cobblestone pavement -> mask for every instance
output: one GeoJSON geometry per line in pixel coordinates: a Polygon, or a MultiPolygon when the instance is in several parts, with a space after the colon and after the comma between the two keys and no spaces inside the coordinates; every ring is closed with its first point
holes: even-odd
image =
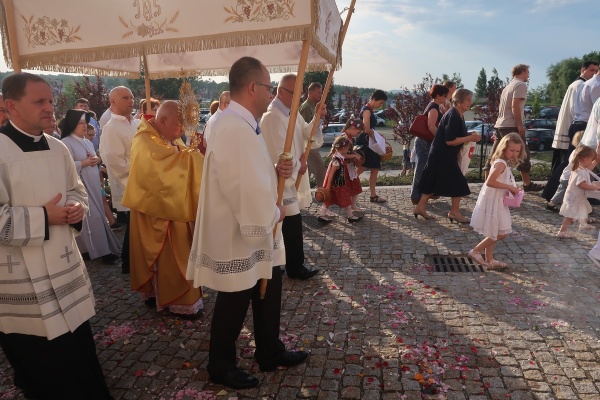
{"type": "MultiPolygon", "coordinates": [[[[379,188],[379,193],[390,200],[384,205],[369,203],[366,194],[361,195],[367,210],[364,221],[350,225],[343,216],[325,227],[315,219],[316,204],[304,216],[306,261],[324,272],[307,282],[284,279],[281,336],[289,348],[302,348],[312,353],[304,365],[262,374],[252,359],[254,344],[250,317],[238,341],[240,366],[260,379],[259,388],[238,392],[207,382],[206,366],[210,324],[215,292],[205,291],[205,316],[198,322],[183,321],[147,308],[129,288],[127,276],[121,275],[120,268],[88,263],[97,301],[97,315],[92,319],[99,357],[115,399],[228,399],[232,398],[323,399],[419,399],[423,398],[460,399],[600,399],[600,271],[585,256],[596,240],[596,230],[583,232],[575,239],[555,239],[561,217],[545,210],[542,198],[527,195],[523,207],[513,210],[513,235],[497,245],[497,258],[512,265],[506,272],[437,272],[427,261],[427,255],[464,255],[482,238],[467,226],[450,223],[445,217],[450,205],[444,198],[431,203],[430,211],[439,218],[431,222],[413,217],[407,188],[379,188]]],[[[13,386],[10,367],[0,352],[0,399],[24,398],[13,386]]],[[[479,186],[474,185],[474,194],[462,203],[467,215],[474,205],[479,186]]]]}

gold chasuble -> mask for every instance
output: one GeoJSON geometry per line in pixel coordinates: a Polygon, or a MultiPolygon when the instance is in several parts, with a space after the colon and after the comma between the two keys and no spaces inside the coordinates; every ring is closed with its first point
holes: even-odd
{"type": "Polygon", "coordinates": [[[159,306],[182,305],[192,305],[200,299],[201,291],[186,280],[186,269],[192,241],[193,227],[189,225],[195,221],[197,209],[204,158],[200,152],[188,149],[180,138],[171,144],[160,135],[149,121],[143,119],[132,142],[130,158],[131,162],[129,178],[122,202],[126,207],[130,208],[130,231],[131,289],[145,293],[154,292],[153,279],[156,272],[156,298],[159,306]]]}

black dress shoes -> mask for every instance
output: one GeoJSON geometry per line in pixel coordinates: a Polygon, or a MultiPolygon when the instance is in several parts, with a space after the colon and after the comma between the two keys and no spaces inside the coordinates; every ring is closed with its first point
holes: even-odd
{"type": "Polygon", "coordinates": [[[258,385],[259,381],[258,379],[242,371],[236,369],[231,371],[230,371],[223,375],[217,376],[210,376],[210,380],[215,383],[224,385],[233,389],[247,389],[252,388],[258,385]]]}
{"type": "Polygon", "coordinates": [[[303,267],[297,271],[291,272],[293,271],[287,271],[289,278],[296,279],[305,280],[309,279],[314,276],[317,275],[320,270],[310,270],[305,267],[303,267]]]}
{"type": "Polygon", "coordinates": [[[263,365],[259,364],[260,371],[267,372],[276,370],[280,366],[287,367],[291,367],[299,364],[305,361],[308,356],[308,353],[301,351],[294,352],[288,351],[284,351],[280,356],[276,363],[272,364],[263,365]]]}
{"type": "Polygon", "coordinates": [[[102,260],[103,264],[112,265],[116,265],[118,264],[120,259],[119,256],[116,255],[111,253],[102,257],[102,260]]]}

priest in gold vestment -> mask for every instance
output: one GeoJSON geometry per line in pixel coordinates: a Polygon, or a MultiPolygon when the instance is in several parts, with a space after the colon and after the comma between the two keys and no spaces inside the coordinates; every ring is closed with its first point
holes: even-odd
{"type": "Polygon", "coordinates": [[[122,202],[130,211],[131,288],[142,293],[142,299],[150,306],[156,305],[158,311],[165,309],[181,317],[192,319],[200,316],[202,308],[201,288],[193,288],[192,283],[186,280],[186,271],[196,216],[204,157],[200,152],[188,149],[180,138],[182,134],[182,120],[177,101],[167,101],[159,107],[156,117],[148,121],[142,120],[131,146],[131,165],[129,178],[122,202]]]}

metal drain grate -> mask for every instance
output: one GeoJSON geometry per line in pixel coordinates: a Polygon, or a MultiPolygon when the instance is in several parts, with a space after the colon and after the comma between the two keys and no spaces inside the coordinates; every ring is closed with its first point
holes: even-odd
{"type": "Polygon", "coordinates": [[[485,269],[479,264],[474,261],[469,257],[465,256],[430,255],[426,257],[427,263],[435,267],[435,272],[485,272],[485,269]]]}

